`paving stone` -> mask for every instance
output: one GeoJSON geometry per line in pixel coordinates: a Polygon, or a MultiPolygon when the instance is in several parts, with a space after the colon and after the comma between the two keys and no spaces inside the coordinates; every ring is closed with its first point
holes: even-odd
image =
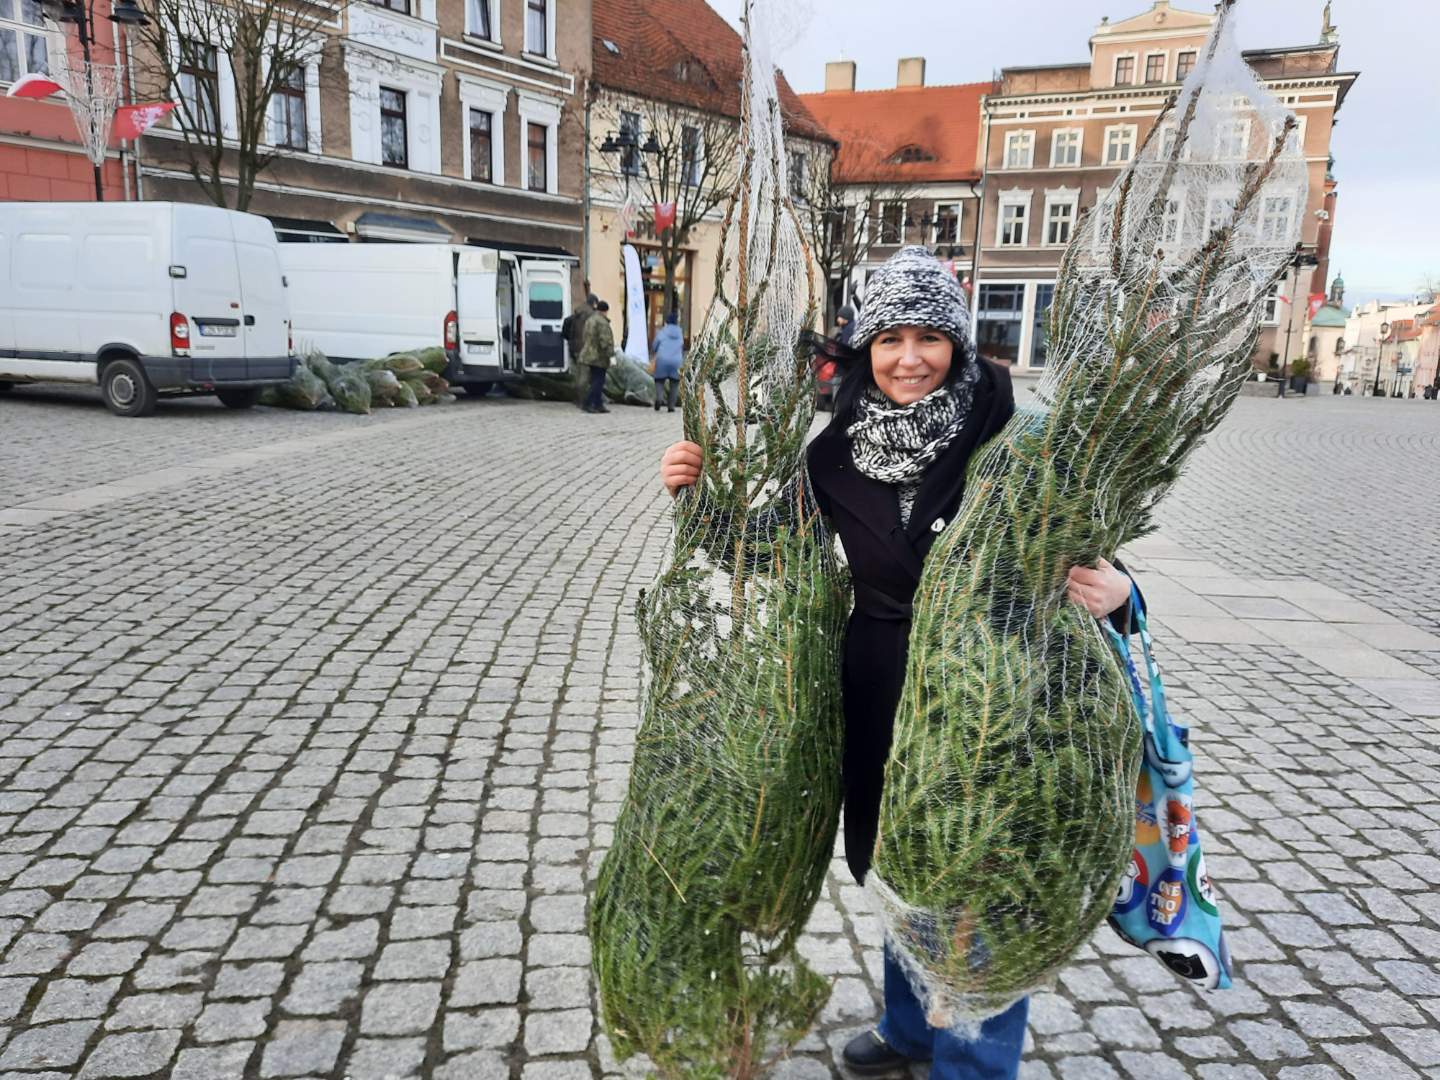
{"type": "Polygon", "coordinates": [[[121,998],[105,1022],[106,1028],[112,1030],[135,1028],[184,1028],[201,1014],[203,1003],[201,994],[163,993],[144,993],[121,998]]]}
{"type": "Polygon", "coordinates": [[[459,969],[448,1004],[458,1007],[516,1003],[519,999],[523,969],[519,960],[492,959],[462,964],[459,969]]]}
{"type": "Polygon", "coordinates": [[[589,1045],[594,1020],[590,1010],[585,1009],[549,1011],[530,1011],[526,1018],[524,1043],[527,1053],[538,1056],[583,1052],[589,1045]]]}
{"type": "Polygon", "coordinates": [[[365,1035],[403,1035],[427,1031],[433,1022],[439,1005],[440,989],[438,985],[419,983],[395,983],[378,985],[365,992],[360,1029],[365,1035]]]}
{"type": "Polygon", "coordinates": [[[87,1040],[98,1025],[98,1021],[83,1020],[63,1022],[30,1028],[17,1032],[0,1053],[0,1069],[32,1070],[71,1066],[78,1062],[84,1051],[87,1040]]]}
{"type": "Polygon", "coordinates": [[[280,1022],[266,1043],[260,1067],[261,1077],[289,1077],[327,1073],[332,1069],[344,1043],[346,1024],[342,1021],[289,1020],[280,1022]]]}
{"type": "Polygon", "coordinates": [[[87,1057],[79,1079],[117,1077],[144,1077],[161,1071],[169,1065],[181,1038],[180,1030],[150,1030],[107,1035],[87,1057]]]}
{"type": "Polygon", "coordinates": [[[426,1054],[426,1041],[421,1038],[402,1039],[386,1038],[382,1039],[358,1039],[342,1067],[344,1075],[353,1080],[394,1080],[422,1076],[422,1067],[426,1054]]]}
{"type": "Polygon", "coordinates": [[[100,980],[63,979],[52,982],[47,986],[44,997],[29,1016],[29,1023],[40,1024],[58,1020],[69,1020],[99,1017],[104,1015],[111,999],[119,989],[121,982],[119,978],[100,980]]]}

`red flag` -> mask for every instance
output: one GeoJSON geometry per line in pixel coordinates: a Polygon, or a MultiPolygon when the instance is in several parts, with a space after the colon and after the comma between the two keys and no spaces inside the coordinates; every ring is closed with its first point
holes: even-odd
{"type": "Polygon", "coordinates": [[[1313,321],[1320,309],[1325,305],[1326,299],[1326,294],[1322,293],[1315,293],[1310,295],[1309,300],[1309,307],[1308,318],[1313,321]]]}
{"type": "Polygon", "coordinates": [[[47,76],[39,74],[29,74],[20,78],[13,83],[7,93],[7,97],[34,99],[43,99],[62,90],[61,85],[47,76]]]}
{"type": "Polygon", "coordinates": [[[672,202],[654,204],[654,227],[657,234],[675,225],[677,212],[677,204],[672,202]]]}
{"type": "Polygon", "coordinates": [[[143,133],[176,108],[176,104],[171,102],[152,102],[119,107],[116,111],[114,122],[114,133],[118,139],[138,139],[143,133]]]}

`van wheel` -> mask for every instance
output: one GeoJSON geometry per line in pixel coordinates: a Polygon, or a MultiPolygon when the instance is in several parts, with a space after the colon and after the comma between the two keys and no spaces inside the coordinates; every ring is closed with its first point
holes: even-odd
{"type": "Polygon", "coordinates": [[[257,387],[236,388],[218,389],[215,394],[222,404],[228,409],[242,410],[251,408],[257,404],[262,390],[257,387]]]}
{"type": "Polygon", "coordinates": [[[0,380],[0,394],[6,394],[13,390],[14,385],[12,382],[0,380]]]}
{"type": "Polygon", "coordinates": [[[468,383],[463,384],[466,394],[473,397],[484,397],[489,395],[494,388],[494,382],[487,381],[485,382],[468,383]]]}
{"type": "Polygon", "coordinates": [[[101,393],[107,407],[117,416],[132,417],[147,416],[155,411],[158,396],[138,361],[128,358],[115,359],[106,364],[101,379],[101,393]]]}

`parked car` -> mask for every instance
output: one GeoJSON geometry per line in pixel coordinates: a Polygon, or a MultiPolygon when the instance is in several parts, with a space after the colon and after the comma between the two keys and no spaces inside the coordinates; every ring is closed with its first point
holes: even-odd
{"type": "Polygon", "coordinates": [[[447,380],[471,393],[486,394],[495,384],[518,380],[527,372],[562,374],[570,366],[561,329],[570,301],[570,263],[562,259],[484,247],[446,244],[322,244],[288,243],[280,245],[280,257],[287,276],[297,347],[314,347],[340,363],[419,347],[444,346],[448,357],[447,380]]]}
{"type": "Polygon", "coordinates": [[[20,383],[59,382],[98,384],[105,404],[119,416],[151,414],[162,396],[213,392],[229,408],[249,408],[264,386],[289,380],[295,368],[289,345],[289,315],[273,226],[263,217],[211,207],[168,203],[0,203],[0,392],[20,383]]]}

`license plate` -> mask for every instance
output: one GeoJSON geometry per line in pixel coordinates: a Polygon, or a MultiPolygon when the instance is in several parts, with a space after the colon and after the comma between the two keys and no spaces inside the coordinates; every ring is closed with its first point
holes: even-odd
{"type": "Polygon", "coordinates": [[[237,336],[237,327],[230,325],[221,325],[200,323],[199,328],[201,336],[233,338],[237,336]]]}

